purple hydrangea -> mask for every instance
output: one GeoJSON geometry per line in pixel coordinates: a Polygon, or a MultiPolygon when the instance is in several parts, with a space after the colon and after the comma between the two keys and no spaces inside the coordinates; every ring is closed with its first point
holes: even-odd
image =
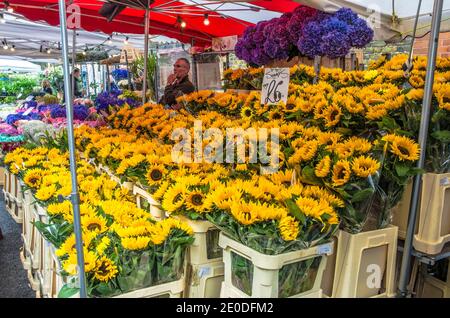
{"type": "Polygon", "coordinates": [[[113,70],[112,73],[111,73],[115,80],[118,81],[129,78],[128,77],[128,71],[125,69],[115,69],[117,70],[113,70]]]}
{"type": "Polygon", "coordinates": [[[57,106],[59,107],[53,107],[55,108],[51,109],[51,113],[50,114],[52,118],[65,118],[66,116],[66,110],[64,106],[60,105],[57,106]]]}
{"type": "Polygon", "coordinates": [[[351,45],[354,47],[358,48],[362,48],[366,46],[369,42],[371,42],[374,36],[374,31],[368,26],[367,22],[361,19],[359,19],[359,20],[355,22],[356,23],[349,27],[349,30],[348,35],[351,41],[351,45]]]}
{"type": "Polygon", "coordinates": [[[76,105],[78,106],[74,106],[73,114],[74,119],[77,120],[83,121],[87,119],[89,115],[89,109],[87,106],[83,105],[76,105]]]}
{"type": "Polygon", "coordinates": [[[35,101],[28,101],[23,104],[25,108],[36,108],[36,107],[38,103],[35,101]]]}
{"type": "Polygon", "coordinates": [[[42,116],[40,114],[36,113],[32,113],[28,115],[24,115],[20,113],[16,113],[18,114],[11,114],[7,116],[6,121],[9,125],[13,125],[16,121],[21,120],[41,120],[42,118],[42,116]]]}

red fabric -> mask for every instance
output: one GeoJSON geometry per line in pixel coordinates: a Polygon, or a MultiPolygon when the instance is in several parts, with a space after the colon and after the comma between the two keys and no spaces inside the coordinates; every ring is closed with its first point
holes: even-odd
{"type": "Polygon", "coordinates": [[[250,3],[264,8],[269,10],[283,13],[287,12],[291,12],[297,7],[301,5],[297,2],[296,2],[289,0],[259,0],[257,1],[251,1],[250,3]]]}
{"type": "MultiPolygon", "coordinates": [[[[151,7],[172,7],[166,9],[178,11],[169,13],[150,11],[150,34],[157,35],[162,35],[177,39],[185,44],[194,41],[195,46],[206,46],[211,44],[212,38],[233,35],[241,35],[247,26],[253,25],[248,22],[233,18],[223,18],[214,13],[199,7],[193,7],[177,1],[167,4],[169,0],[156,0],[151,7]],[[177,21],[179,15],[187,24],[186,28],[182,30],[177,21]],[[206,27],[203,23],[205,13],[209,13],[210,25],[206,27]],[[200,15],[193,16],[182,12],[193,13],[200,15]]],[[[97,32],[99,31],[108,34],[115,32],[140,34],[144,34],[144,10],[127,8],[114,18],[113,22],[109,22],[97,12],[104,3],[98,0],[74,0],[73,2],[81,7],[81,28],[87,31],[97,32]]],[[[43,21],[54,26],[59,26],[58,0],[8,0],[16,12],[23,15],[28,19],[34,21],[43,21]]],[[[4,6],[3,2],[0,2],[0,7],[4,6]]]]}

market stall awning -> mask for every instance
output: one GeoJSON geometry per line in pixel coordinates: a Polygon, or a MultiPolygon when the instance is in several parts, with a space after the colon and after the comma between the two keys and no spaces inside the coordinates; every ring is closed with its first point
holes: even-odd
{"type": "MultiPolygon", "coordinates": [[[[157,35],[164,35],[178,40],[185,43],[193,43],[200,46],[209,45],[213,37],[218,37],[241,34],[247,26],[252,25],[251,23],[220,12],[206,9],[202,7],[178,1],[157,0],[151,5],[150,20],[150,34],[157,35]],[[207,14],[209,25],[203,24],[207,14]],[[181,26],[182,22],[186,22],[186,28],[181,26]]],[[[94,32],[98,31],[108,34],[115,32],[140,34],[144,34],[144,10],[128,7],[123,10],[110,22],[98,12],[106,2],[98,0],[73,0],[73,4],[77,4],[80,9],[80,27],[85,30],[94,32]]],[[[33,21],[43,21],[54,26],[59,25],[58,0],[9,0],[10,6],[18,13],[33,21]]],[[[4,7],[5,3],[0,3],[0,7],[4,7]]],[[[67,14],[70,16],[70,6],[67,14]]],[[[248,7],[248,12],[253,12],[248,7]]]]}

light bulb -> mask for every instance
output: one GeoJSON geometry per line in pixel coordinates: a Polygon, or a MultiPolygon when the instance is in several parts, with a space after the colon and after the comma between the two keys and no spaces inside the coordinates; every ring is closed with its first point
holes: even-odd
{"type": "Polygon", "coordinates": [[[127,36],[125,40],[124,39],[124,44],[127,45],[128,45],[128,41],[129,39],[127,36]]]}
{"type": "Polygon", "coordinates": [[[7,12],[12,13],[14,12],[14,9],[13,8],[9,6],[7,9],[7,12]]]}
{"type": "Polygon", "coordinates": [[[51,54],[52,50],[50,48],[47,50],[47,54],[51,54]]]}
{"type": "Polygon", "coordinates": [[[8,48],[8,45],[4,45],[3,48],[4,50],[8,50],[9,46],[8,48]]]}
{"type": "Polygon", "coordinates": [[[85,51],[83,51],[83,55],[86,56],[87,54],[87,52],[85,51]]]}
{"type": "Polygon", "coordinates": [[[211,25],[210,24],[210,22],[208,18],[208,14],[205,14],[205,18],[203,22],[205,26],[211,25]]]}
{"type": "Polygon", "coordinates": [[[12,46],[11,49],[12,52],[15,52],[15,46],[12,46]]]}
{"type": "Polygon", "coordinates": [[[107,43],[110,45],[112,45],[112,39],[110,38],[109,37],[107,43]]]}
{"type": "Polygon", "coordinates": [[[187,24],[185,23],[187,22],[183,21],[181,23],[181,28],[185,28],[187,24]]]}

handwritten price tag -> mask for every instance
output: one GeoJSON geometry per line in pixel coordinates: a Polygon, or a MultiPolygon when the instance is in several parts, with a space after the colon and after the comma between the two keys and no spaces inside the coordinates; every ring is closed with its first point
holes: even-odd
{"type": "Polygon", "coordinates": [[[290,73],[289,68],[266,68],[264,78],[263,77],[262,94],[261,103],[270,105],[277,104],[281,101],[285,103],[287,102],[289,82],[290,80],[290,73]]]}

